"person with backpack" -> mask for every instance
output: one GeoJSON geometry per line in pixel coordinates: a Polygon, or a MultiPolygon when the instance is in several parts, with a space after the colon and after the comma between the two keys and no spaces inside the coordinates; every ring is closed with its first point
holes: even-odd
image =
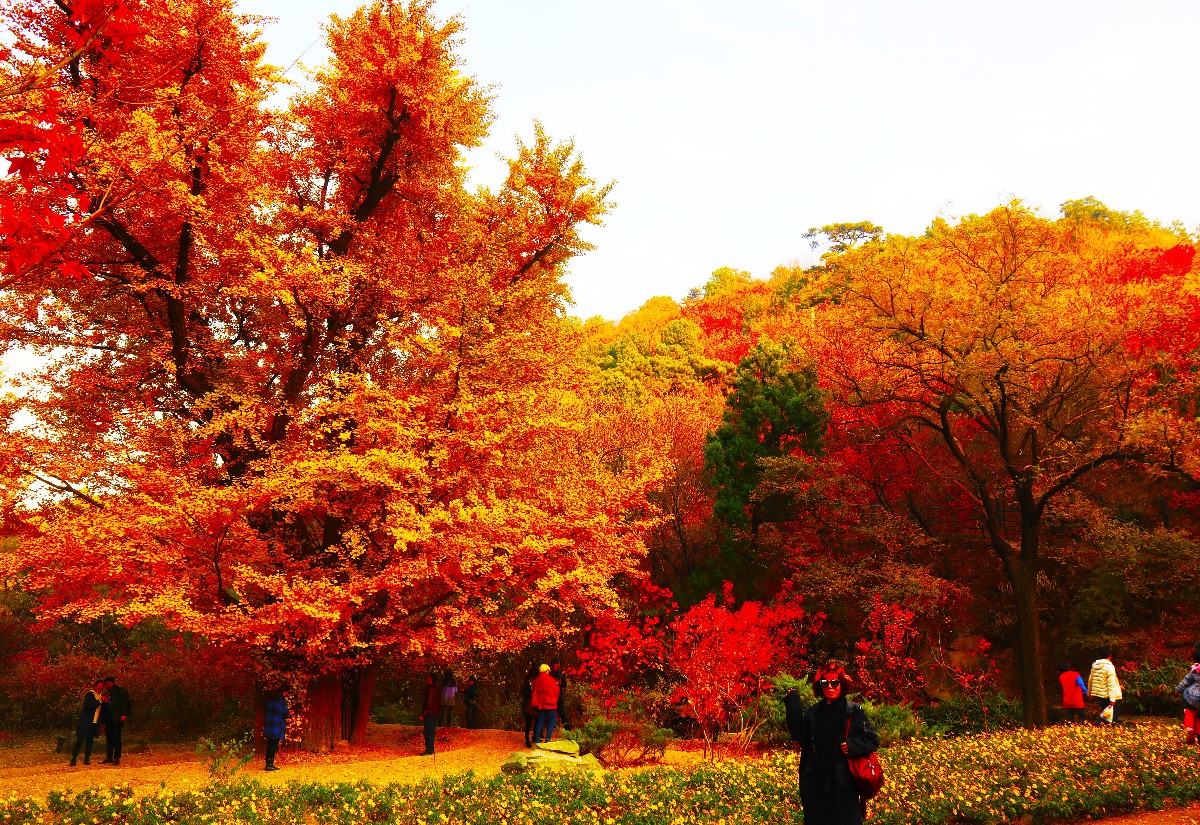
{"type": "Polygon", "coordinates": [[[1193,663],[1183,679],[1175,689],[1176,693],[1180,694],[1184,705],[1184,723],[1187,744],[1192,746],[1196,742],[1200,717],[1200,644],[1196,644],[1193,653],[1193,663]]]}
{"type": "Polygon", "coordinates": [[[815,673],[813,684],[819,700],[807,709],[794,689],[785,695],[786,723],[792,738],[800,744],[799,787],[805,825],[861,825],[865,817],[866,801],[862,797],[850,764],[851,760],[870,756],[878,749],[879,739],[861,705],[848,701],[844,693],[850,681],[842,666],[835,662],[829,662],[815,673]]]}
{"type": "Polygon", "coordinates": [[[1070,663],[1064,661],[1059,667],[1059,680],[1062,693],[1062,705],[1066,722],[1082,723],[1085,718],[1085,700],[1088,695],[1088,690],[1084,683],[1081,675],[1073,669],[1070,663]]]}
{"type": "Polygon", "coordinates": [[[1111,659],[1113,650],[1106,646],[1099,649],[1097,659],[1093,662],[1086,688],[1089,695],[1098,705],[1100,709],[1099,720],[1101,724],[1114,724],[1118,723],[1117,704],[1123,697],[1122,689],[1111,659]]]}

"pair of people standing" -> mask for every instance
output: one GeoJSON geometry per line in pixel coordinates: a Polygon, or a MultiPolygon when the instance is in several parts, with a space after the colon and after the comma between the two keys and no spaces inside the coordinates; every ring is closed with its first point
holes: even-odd
{"type": "Polygon", "coordinates": [[[1118,721],[1117,704],[1123,697],[1121,685],[1111,658],[1113,654],[1110,647],[1101,647],[1097,653],[1097,658],[1092,664],[1087,681],[1066,662],[1059,666],[1059,680],[1062,693],[1062,704],[1067,722],[1084,722],[1086,702],[1090,700],[1094,702],[1098,713],[1098,724],[1113,724],[1118,721]]]}
{"type": "Polygon", "coordinates": [[[103,727],[106,743],[106,755],[101,764],[119,765],[122,753],[122,731],[132,708],[128,691],[117,683],[115,677],[109,676],[95,682],[92,689],[85,694],[76,729],[76,734],[70,765],[75,767],[81,750],[84,754],[84,764],[89,766],[95,738],[103,727]]]}
{"type": "Polygon", "coordinates": [[[567,730],[568,724],[564,711],[568,679],[559,659],[555,658],[550,663],[531,668],[521,690],[522,709],[525,722],[525,747],[541,742],[550,742],[557,724],[567,730]]]}

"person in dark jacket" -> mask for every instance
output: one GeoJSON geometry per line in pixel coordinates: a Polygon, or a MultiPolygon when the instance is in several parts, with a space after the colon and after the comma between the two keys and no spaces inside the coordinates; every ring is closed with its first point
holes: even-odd
{"type": "Polygon", "coordinates": [[[109,676],[104,679],[106,697],[102,706],[101,719],[104,726],[106,742],[106,755],[103,762],[119,766],[122,753],[122,730],[131,711],[131,702],[128,692],[124,687],[117,685],[115,677],[109,676]]]}
{"type": "Polygon", "coordinates": [[[431,672],[426,677],[426,682],[423,695],[421,716],[419,717],[423,724],[425,749],[422,755],[434,755],[436,732],[439,720],[441,705],[440,701],[441,691],[437,683],[436,674],[431,672]]]}
{"type": "Polygon", "coordinates": [[[94,741],[100,726],[100,716],[103,697],[104,680],[96,680],[93,688],[85,695],[76,728],[76,740],[74,745],[70,762],[70,766],[76,766],[80,751],[84,748],[84,764],[89,765],[94,741]]]}
{"type": "Polygon", "coordinates": [[[264,771],[275,771],[280,769],[275,765],[275,758],[278,752],[280,744],[286,737],[286,723],[290,713],[287,701],[287,689],[279,689],[270,692],[267,697],[264,718],[263,733],[267,743],[264,771]]]}
{"type": "Polygon", "coordinates": [[[532,695],[534,681],[538,675],[538,666],[532,666],[527,674],[520,691],[520,699],[522,712],[524,719],[524,727],[525,747],[532,747],[532,735],[537,717],[537,713],[533,706],[532,695]]]}
{"type": "Polygon", "coordinates": [[[475,676],[469,676],[463,692],[465,719],[465,724],[468,729],[476,729],[478,722],[478,685],[475,676]]]}
{"type": "Polygon", "coordinates": [[[558,658],[553,658],[550,663],[551,674],[558,683],[560,688],[558,704],[556,709],[557,717],[557,725],[564,730],[569,730],[570,726],[566,714],[566,693],[568,685],[568,677],[562,667],[561,662],[558,658]]]}
{"type": "Polygon", "coordinates": [[[848,701],[844,693],[848,680],[843,667],[831,661],[816,672],[813,683],[819,700],[806,709],[795,691],[790,691],[784,698],[787,725],[791,735],[800,745],[799,787],[805,825],[861,825],[864,817],[863,806],[848,765],[847,757],[864,757],[878,749],[879,739],[861,706],[848,701]]]}

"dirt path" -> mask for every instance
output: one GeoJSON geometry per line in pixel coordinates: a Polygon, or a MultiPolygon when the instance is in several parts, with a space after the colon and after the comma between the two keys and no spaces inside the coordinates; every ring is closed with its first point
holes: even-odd
{"type": "MultiPolygon", "coordinates": [[[[424,746],[420,728],[373,724],[365,745],[321,756],[287,749],[275,760],[282,770],[263,773],[261,756],[244,766],[242,773],[268,784],[281,785],[291,781],[331,782],[369,780],[376,782],[415,782],[421,779],[472,770],[479,774],[494,775],[508,754],[523,747],[522,733],[508,731],[451,729],[440,731],[435,757],[419,756],[424,746]]],[[[53,790],[78,790],[89,787],[129,783],[136,791],[157,788],[180,789],[204,784],[209,780],[206,765],[192,748],[177,744],[152,745],[145,753],[124,755],[120,766],[103,765],[103,742],[99,740],[99,756],[94,755],[90,766],[69,767],[67,755],[54,753],[53,745],[43,740],[19,740],[0,751],[0,788],[39,798],[53,790]]]]}
{"type": "MultiPolygon", "coordinates": [[[[435,756],[419,756],[424,747],[420,728],[395,725],[371,725],[366,744],[321,756],[296,750],[285,750],[276,760],[279,772],[263,772],[261,756],[246,765],[241,774],[275,786],[293,782],[355,782],[366,779],[376,783],[411,782],[472,770],[479,775],[494,775],[510,753],[524,748],[521,732],[451,728],[439,731],[435,756]]],[[[90,787],[129,784],[136,792],[162,788],[177,790],[202,785],[209,781],[206,765],[192,748],[177,744],[152,745],[145,753],[124,755],[120,766],[102,765],[103,741],[98,741],[99,757],[94,754],[91,765],[68,766],[69,755],[54,753],[54,744],[45,739],[27,738],[5,742],[0,751],[0,790],[39,798],[54,790],[79,790],[90,787]]],[[[699,761],[698,754],[671,752],[669,761],[678,765],[699,761]]]]}
{"type": "MultiPolygon", "coordinates": [[[[420,728],[394,725],[372,725],[366,744],[323,756],[287,750],[278,757],[279,772],[263,772],[261,756],[243,768],[243,774],[273,786],[293,782],[355,782],[366,779],[376,783],[411,782],[472,770],[481,775],[495,775],[508,754],[523,747],[521,732],[452,728],[439,731],[436,756],[419,756],[424,744],[420,728]]],[[[120,767],[98,764],[103,757],[103,747],[90,766],[69,767],[67,755],[54,753],[53,743],[44,738],[6,739],[0,748],[0,790],[41,798],[54,789],[76,791],[90,787],[126,784],[141,792],[163,788],[178,790],[204,785],[209,780],[206,765],[190,747],[172,744],[152,746],[146,753],[124,755],[120,767]]],[[[1104,819],[1102,825],[1200,825],[1200,806],[1104,819]]],[[[698,762],[701,756],[692,752],[668,751],[668,763],[682,766],[698,762]]]]}
{"type": "Polygon", "coordinates": [[[1155,812],[1108,818],[1099,821],[1106,825],[1200,825],[1200,807],[1189,807],[1189,808],[1155,812]]]}

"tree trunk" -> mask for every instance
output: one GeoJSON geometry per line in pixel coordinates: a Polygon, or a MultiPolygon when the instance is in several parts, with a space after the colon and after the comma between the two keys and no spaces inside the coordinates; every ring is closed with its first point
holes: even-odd
{"type": "Polygon", "coordinates": [[[1029,728],[1044,727],[1047,723],[1047,704],[1042,657],[1039,601],[1037,593],[1037,572],[1036,552],[1030,557],[1023,552],[1021,558],[1013,560],[1011,581],[1014,590],[1020,679],[1022,695],[1025,726],[1029,728]]]}
{"type": "Polygon", "coordinates": [[[265,717],[265,710],[266,694],[262,686],[256,686],[254,692],[254,714],[253,745],[256,754],[264,754],[266,750],[266,742],[263,732],[265,717]]]}
{"type": "Polygon", "coordinates": [[[307,723],[302,740],[302,747],[306,750],[323,753],[333,750],[337,741],[342,738],[343,690],[343,675],[341,667],[328,673],[323,674],[310,682],[307,697],[307,723]]]}
{"type": "Polygon", "coordinates": [[[356,669],[355,691],[346,695],[346,706],[352,706],[345,728],[348,740],[354,744],[361,744],[365,741],[370,715],[370,711],[376,680],[378,666],[373,663],[356,669]]]}

